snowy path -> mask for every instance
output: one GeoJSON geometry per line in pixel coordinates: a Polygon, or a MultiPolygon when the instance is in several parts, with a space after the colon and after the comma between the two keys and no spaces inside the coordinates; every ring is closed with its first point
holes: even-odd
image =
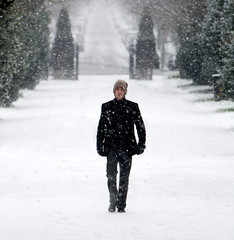
{"type": "Polygon", "coordinates": [[[154,81],[129,81],[128,98],[139,103],[147,130],[147,150],[143,155],[134,157],[133,166],[130,179],[130,187],[126,214],[107,213],[108,201],[105,172],[105,159],[98,156],[95,149],[96,131],[102,103],[113,98],[112,87],[116,79],[121,78],[127,79],[127,76],[81,76],[79,81],[42,81],[35,91],[24,91],[24,98],[16,102],[14,108],[0,110],[0,239],[9,240],[45,240],[110,239],[117,240],[121,239],[200,240],[234,240],[233,224],[234,220],[234,175],[233,122],[233,113],[216,113],[214,109],[223,107],[226,103],[194,103],[195,96],[175,87],[182,82],[175,80],[168,80],[163,76],[155,76],[154,81]]]}
{"type": "Polygon", "coordinates": [[[111,74],[115,73],[119,74],[128,73],[128,61],[129,55],[125,47],[121,41],[121,38],[118,31],[115,27],[112,19],[111,14],[108,3],[94,3],[91,10],[87,24],[86,28],[84,52],[80,53],[80,70],[81,74],[111,74]]]}

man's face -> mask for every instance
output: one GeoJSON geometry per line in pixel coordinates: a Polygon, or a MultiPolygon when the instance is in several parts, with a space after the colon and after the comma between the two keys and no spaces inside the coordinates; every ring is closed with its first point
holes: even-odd
{"type": "Polygon", "coordinates": [[[115,90],[115,97],[118,101],[123,99],[125,97],[125,93],[123,88],[121,87],[117,87],[115,90]]]}

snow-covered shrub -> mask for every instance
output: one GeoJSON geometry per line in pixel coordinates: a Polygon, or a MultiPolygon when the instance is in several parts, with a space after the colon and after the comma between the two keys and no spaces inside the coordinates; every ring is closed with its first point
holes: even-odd
{"type": "Polygon", "coordinates": [[[158,56],[156,53],[156,48],[155,37],[153,31],[153,23],[152,18],[149,13],[145,10],[144,9],[139,25],[139,30],[137,38],[136,49],[136,72],[138,79],[152,79],[152,72],[154,68],[158,68],[159,67],[159,63],[158,56]]]}
{"type": "Polygon", "coordinates": [[[66,79],[70,79],[74,77],[74,47],[73,38],[71,30],[71,24],[67,10],[64,7],[60,12],[59,17],[57,23],[56,35],[54,44],[52,52],[52,62],[54,73],[54,77],[58,79],[62,78],[66,79]]]}
{"type": "Polygon", "coordinates": [[[48,27],[49,17],[44,7],[44,1],[40,1],[32,3],[26,0],[15,0],[14,3],[9,6],[5,9],[0,11],[0,80],[0,106],[10,106],[12,102],[18,100],[20,88],[33,88],[38,83],[40,78],[45,78],[48,66],[49,38],[49,32],[48,27]]]}

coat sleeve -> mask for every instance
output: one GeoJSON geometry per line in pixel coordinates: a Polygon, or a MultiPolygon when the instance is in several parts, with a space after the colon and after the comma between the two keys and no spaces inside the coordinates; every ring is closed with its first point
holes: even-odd
{"type": "Polygon", "coordinates": [[[136,126],[139,142],[138,140],[138,146],[145,148],[146,146],[145,147],[146,138],[146,134],[145,125],[139,109],[138,104],[136,104],[136,113],[134,122],[136,126]]]}
{"type": "Polygon", "coordinates": [[[107,155],[105,149],[105,144],[104,146],[107,130],[107,118],[104,104],[103,103],[101,110],[101,114],[98,126],[97,133],[97,141],[96,145],[98,154],[102,156],[106,156],[107,155]]]}

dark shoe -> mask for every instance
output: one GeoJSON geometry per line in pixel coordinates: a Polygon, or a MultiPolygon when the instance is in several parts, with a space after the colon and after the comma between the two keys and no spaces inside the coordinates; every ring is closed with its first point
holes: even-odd
{"type": "Polygon", "coordinates": [[[115,212],[116,208],[115,204],[110,204],[110,205],[108,209],[109,212],[115,212]]]}
{"type": "Polygon", "coordinates": [[[119,208],[118,211],[120,213],[125,213],[125,210],[121,208],[119,208]]]}

